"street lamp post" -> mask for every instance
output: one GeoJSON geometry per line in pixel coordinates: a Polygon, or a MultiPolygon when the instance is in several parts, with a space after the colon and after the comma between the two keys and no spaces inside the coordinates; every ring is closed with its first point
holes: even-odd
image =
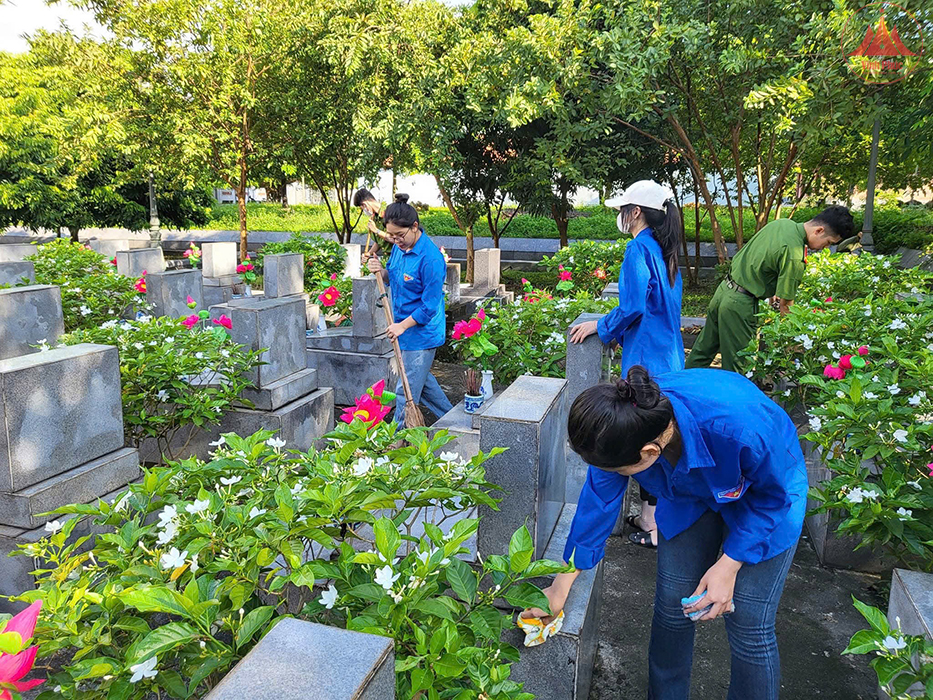
{"type": "Polygon", "coordinates": [[[150,170],[149,177],[149,197],[150,217],[149,221],[150,227],[149,233],[151,242],[156,245],[160,244],[161,236],[160,221],[158,215],[154,181],[154,175],[150,170]]]}
{"type": "Polygon", "coordinates": [[[861,244],[866,251],[873,252],[874,244],[872,232],[873,224],[873,215],[876,175],[880,134],[880,118],[876,117],[874,121],[867,184],[866,200],[863,221],[861,244]]]}

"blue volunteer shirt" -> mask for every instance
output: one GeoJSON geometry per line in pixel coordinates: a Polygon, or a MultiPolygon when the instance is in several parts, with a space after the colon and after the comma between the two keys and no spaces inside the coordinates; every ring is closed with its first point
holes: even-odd
{"type": "Polygon", "coordinates": [[[682,278],[678,271],[674,286],[670,285],[661,247],[654,238],[652,229],[646,227],[627,245],[619,278],[619,305],[598,321],[597,332],[604,345],[616,340],[622,347],[622,377],[632,365],[640,365],[659,373],[684,369],[684,351],[681,327],[682,278]]]}
{"type": "Polygon", "coordinates": [[[402,350],[424,350],[442,346],[445,341],[445,307],[444,286],[446,275],[446,265],[443,255],[422,229],[421,236],[410,251],[403,251],[397,246],[393,246],[386,268],[389,276],[394,320],[398,323],[411,316],[417,324],[399,337],[399,344],[402,350]]]}
{"type": "MultiPolygon", "coordinates": [[[[739,374],[712,369],[692,369],[660,375],[654,379],[671,402],[683,445],[681,457],[674,467],[662,456],[653,466],[633,477],[659,500],[655,517],[661,533],[669,540],[689,528],[708,510],[719,512],[728,528],[722,550],[734,559],[751,564],[772,558],[788,549],[799,539],[805,514],[808,485],[806,470],[795,427],[783,409],[764,395],[753,383],[739,374]]],[[[590,466],[563,555],[568,562],[573,553],[577,569],[592,569],[604,556],[605,544],[617,521],[629,477],[590,466]]]]}

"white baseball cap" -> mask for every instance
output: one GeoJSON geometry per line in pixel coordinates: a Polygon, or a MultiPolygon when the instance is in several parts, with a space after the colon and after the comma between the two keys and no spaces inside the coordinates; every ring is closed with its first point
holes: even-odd
{"type": "Polygon", "coordinates": [[[612,208],[617,208],[627,205],[634,205],[663,211],[665,202],[675,197],[673,191],[669,188],[651,180],[643,180],[634,183],[620,194],[606,200],[605,205],[612,208]]]}

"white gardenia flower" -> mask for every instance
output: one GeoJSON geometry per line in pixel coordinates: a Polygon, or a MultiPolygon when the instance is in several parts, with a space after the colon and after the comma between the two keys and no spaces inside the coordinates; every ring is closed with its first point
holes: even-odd
{"type": "Polygon", "coordinates": [[[877,394],[876,394],[872,392],[866,392],[863,394],[863,398],[871,400],[873,400],[878,398],[877,394]]]}
{"type": "Polygon", "coordinates": [[[908,431],[903,429],[897,429],[893,434],[893,438],[897,441],[903,443],[907,441],[908,431]]]}
{"type": "Polygon", "coordinates": [[[357,460],[357,461],[353,466],[353,472],[355,476],[364,476],[374,465],[374,460],[368,457],[364,457],[357,460]]]}
{"type": "Polygon", "coordinates": [[[80,313],[84,316],[90,315],[92,313],[90,308],[83,304],[80,308],[80,313]]]}
{"type": "Polygon", "coordinates": [[[862,503],[865,497],[865,493],[861,488],[857,487],[846,494],[846,500],[853,504],[862,503]]]}
{"type": "Polygon", "coordinates": [[[376,570],[374,579],[375,583],[383,587],[387,591],[391,590],[394,583],[400,576],[400,574],[393,575],[392,567],[389,565],[376,570]]]}
{"type": "Polygon", "coordinates": [[[156,676],[158,672],[156,668],[158,660],[156,656],[154,656],[145,661],[130,667],[132,674],[130,683],[134,684],[145,678],[152,678],[156,676]]]}
{"type": "Polygon", "coordinates": [[[746,378],[750,379],[754,376],[754,372],[753,370],[749,370],[749,371],[745,373],[746,378]]]}
{"type": "Polygon", "coordinates": [[[908,326],[903,320],[899,319],[894,319],[889,326],[889,330],[897,330],[904,329],[908,326]]]}
{"type": "Polygon", "coordinates": [[[266,445],[276,450],[280,449],[285,446],[286,442],[283,440],[272,437],[266,440],[266,445]]]}
{"type": "Polygon", "coordinates": [[[162,554],[160,561],[162,568],[166,570],[174,569],[184,565],[188,555],[187,550],[180,552],[176,547],[172,547],[170,551],[162,554]]]}
{"type": "Polygon", "coordinates": [[[441,453],[440,458],[441,461],[450,462],[459,462],[459,454],[452,452],[446,451],[441,453]]]}
{"type": "Polygon", "coordinates": [[[135,343],[134,344],[134,348],[138,350],[142,350],[144,349],[144,345],[142,343],[138,342],[137,342],[135,343]]]}
{"type": "Polygon", "coordinates": [[[260,509],[254,506],[249,513],[248,517],[250,520],[265,514],[268,511],[265,509],[260,509]]]}
{"type": "Polygon", "coordinates": [[[223,436],[222,435],[219,439],[213,442],[209,443],[210,446],[215,447],[219,447],[225,444],[226,442],[225,437],[223,436]]]}
{"type": "Polygon", "coordinates": [[[840,390],[836,392],[836,396],[839,398],[844,398],[847,396],[846,393],[840,390]]]}
{"type": "Polygon", "coordinates": [[[890,635],[889,635],[884,639],[883,644],[884,648],[890,651],[897,651],[906,647],[907,643],[905,639],[901,638],[896,638],[890,635]]]}
{"type": "Polygon", "coordinates": [[[163,527],[173,523],[177,517],[177,509],[175,505],[166,505],[159,514],[159,526],[163,527]]]}
{"type": "Polygon", "coordinates": [[[102,324],[101,327],[103,329],[109,329],[113,328],[117,325],[117,321],[115,320],[109,320],[102,324]]]}
{"type": "Polygon", "coordinates": [[[52,520],[54,521],[47,522],[44,527],[45,531],[53,534],[57,532],[62,529],[62,523],[57,520],[52,520]]]}
{"type": "Polygon", "coordinates": [[[912,406],[918,406],[926,396],[925,392],[920,392],[913,396],[908,399],[908,403],[912,406]]]}
{"type": "Polygon", "coordinates": [[[896,511],[898,515],[900,520],[905,520],[912,517],[912,511],[901,507],[896,511]]]}
{"type": "Polygon", "coordinates": [[[835,342],[831,341],[830,341],[828,342],[827,343],[827,347],[831,350],[835,348],[835,342]]]}
{"type": "Polygon", "coordinates": [[[809,422],[810,427],[814,432],[818,432],[822,427],[822,420],[818,417],[810,417],[809,422]]]}
{"type": "Polygon", "coordinates": [[[898,384],[895,383],[887,387],[887,389],[892,396],[901,393],[901,389],[899,388],[898,384]]]}
{"type": "Polygon", "coordinates": [[[190,564],[190,569],[192,573],[196,573],[199,567],[198,562],[198,554],[194,554],[192,558],[190,564]]]}
{"type": "Polygon", "coordinates": [[[922,490],[922,488],[921,484],[917,481],[908,481],[907,484],[911,486],[917,490],[922,490]]]}
{"type": "Polygon", "coordinates": [[[330,583],[327,590],[323,591],[319,601],[324,605],[326,609],[332,609],[336,602],[338,596],[338,592],[334,585],[330,583]]]}
{"type": "Polygon", "coordinates": [[[230,486],[234,485],[238,483],[242,480],[242,476],[236,476],[232,477],[220,477],[220,483],[226,486],[230,486]]]}
{"type": "Polygon", "coordinates": [[[375,468],[384,467],[388,465],[391,464],[390,458],[384,456],[378,458],[375,463],[375,468]]]}
{"type": "Polygon", "coordinates": [[[175,338],[170,336],[165,338],[165,343],[173,343],[175,340],[175,338]]]}
{"type": "Polygon", "coordinates": [[[157,395],[158,400],[162,402],[163,402],[167,401],[168,397],[168,392],[165,390],[160,390],[157,395]]]}
{"type": "Polygon", "coordinates": [[[177,526],[171,521],[163,525],[164,529],[159,532],[157,539],[158,544],[165,545],[171,542],[177,534],[177,526]]]}
{"type": "Polygon", "coordinates": [[[187,505],[185,508],[186,511],[191,514],[196,514],[204,511],[208,509],[210,505],[209,498],[204,500],[195,500],[194,503],[187,505]]]}
{"type": "Polygon", "coordinates": [[[420,552],[417,554],[417,558],[423,563],[427,563],[427,562],[431,556],[431,554],[427,552],[420,552]]]}

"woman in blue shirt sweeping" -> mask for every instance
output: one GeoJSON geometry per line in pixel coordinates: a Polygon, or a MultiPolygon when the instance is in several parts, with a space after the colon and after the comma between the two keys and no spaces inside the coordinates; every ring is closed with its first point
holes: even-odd
{"type": "MultiPolygon", "coordinates": [[[[679,270],[678,259],[683,233],[680,211],[672,201],[674,195],[671,190],[653,181],[643,180],[633,184],[617,199],[607,200],[606,206],[619,207],[617,225],[621,233],[633,233],[634,239],[627,245],[619,278],[619,305],[600,320],[581,324],[571,329],[570,342],[579,343],[596,332],[604,344],[619,343],[622,349],[622,376],[634,365],[640,365],[657,374],[683,369],[685,360],[681,324],[682,280],[679,270]]],[[[657,543],[655,509],[657,498],[642,487],[640,491],[642,506],[640,516],[630,516],[626,522],[637,530],[629,535],[630,542],[654,548],[657,543]]]]}
{"type": "MultiPolygon", "coordinates": [[[[403,361],[414,400],[424,405],[439,418],[446,414],[452,406],[431,370],[437,348],[444,344],[446,329],[444,287],[446,275],[446,264],[442,254],[421,228],[417,210],[408,203],[408,194],[396,194],[394,203],[388,206],[382,216],[386,235],[394,244],[385,270],[377,256],[371,256],[367,262],[368,271],[387,279],[390,288],[394,323],[386,329],[389,339],[398,339],[403,361]]],[[[404,401],[397,401],[394,419],[401,425],[404,420],[404,401]]],[[[402,388],[400,379],[395,393],[401,396],[402,388]]]]}
{"type": "MultiPolygon", "coordinates": [[[[597,469],[589,472],[563,554],[579,570],[595,567],[603,557],[630,475],[658,497],[657,520],[659,529],[658,570],[649,655],[649,698],[656,700],[684,700],[689,697],[695,620],[710,620],[724,614],[732,655],[729,700],[777,700],[780,686],[780,666],[774,625],[778,604],[802,528],[808,486],[806,470],[795,427],[785,412],[742,375],[701,369],[673,372],[650,379],[644,367],[636,366],[616,384],[602,384],[585,391],[573,402],[567,428],[573,449],[597,469]]],[[[546,591],[553,615],[562,609],[577,572],[559,575],[546,591]]],[[[540,618],[545,612],[535,609],[523,613],[540,618]]]]}

